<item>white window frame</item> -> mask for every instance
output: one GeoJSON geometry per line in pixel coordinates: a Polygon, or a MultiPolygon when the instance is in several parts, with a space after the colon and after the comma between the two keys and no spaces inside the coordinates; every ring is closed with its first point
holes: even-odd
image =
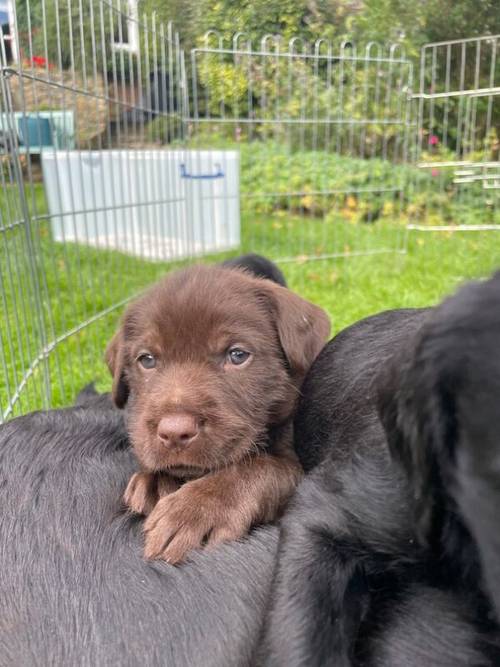
{"type": "Polygon", "coordinates": [[[19,62],[19,56],[17,46],[16,34],[15,27],[16,24],[15,17],[14,0],[0,0],[0,5],[4,11],[8,14],[9,20],[9,28],[10,32],[9,36],[3,36],[3,39],[10,42],[11,52],[11,57],[13,62],[19,62]]]}
{"type": "Polygon", "coordinates": [[[113,41],[112,48],[117,51],[124,51],[136,54],[139,48],[139,37],[138,14],[138,0],[127,0],[126,2],[127,10],[127,25],[128,41],[126,42],[113,41]]]}

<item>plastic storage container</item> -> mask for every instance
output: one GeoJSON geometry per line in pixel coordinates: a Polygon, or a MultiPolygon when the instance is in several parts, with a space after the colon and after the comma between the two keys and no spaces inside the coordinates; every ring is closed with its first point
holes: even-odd
{"type": "Polygon", "coordinates": [[[42,167],[53,237],[57,241],[76,242],[101,248],[114,249],[152,260],[168,260],[219,252],[239,247],[240,241],[239,184],[239,155],[237,151],[188,150],[112,150],[108,151],[47,151],[42,153],[42,167]]]}
{"type": "Polygon", "coordinates": [[[51,121],[47,118],[23,116],[18,119],[18,124],[21,142],[27,147],[39,148],[54,145],[51,121]]]}

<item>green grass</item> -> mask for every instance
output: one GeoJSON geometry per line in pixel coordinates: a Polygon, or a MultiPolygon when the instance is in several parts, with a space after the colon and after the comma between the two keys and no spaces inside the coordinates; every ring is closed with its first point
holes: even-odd
{"type": "Polygon", "coordinates": [[[484,232],[466,235],[457,233],[451,236],[432,234],[416,234],[409,239],[407,254],[392,256],[387,255],[349,258],[336,263],[328,262],[312,263],[304,267],[292,266],[286,274],[291,286],[299,290],[307,298],[323,306],[331,316],[335,332],[364,317],[386,309],[406,307],[421,307],[435,304],[466,280],[489,275],[500,263],[500,236],[498,232],[484,232]]]}
{"type": "MultiPolygon", "coordinates": [[[[38,365],[15,409],[15,415],[37,407],[67,405],[85,383],[95,380],[100,390],[110,389],[110,379],[103,361],[104,350],[116,327],[122,308],[112,310],[104,317],[97,317],[102,311],[135,294],[169,270],[173,265],[143,261],[117,252],[93,249],[82,245],[53,243],[46,218],[42,186],[36,186],[29,203],[38,220],[32,227],[32,239],[37,258],[36,271],[30,272],[24,227],[0,234],[0,406],[4,408],[27,369],[42,347],[94,316],[96,321],[63,340],[52,350],[47,360],[38,365]],[[32,297],[34,280],[39,282],[41,295],[40,309],[32,297]],[[48,384],[51,388],[50,402],[43,401],[48,384]],[[40,334],[40,319],[46,336],[40,334]]],[[[465,280],[489,274],[500,262],[500,232],[446,233],[412,232],[408,239],[406,255],[396,252],[404,247],[405,229],[399,220],[383,218],[370,225],[346,217],[346,211],[334,210],[327,218],[298,216],[281,210],[258,214],[244,201],[242,250],[260,252],[274,258],[287,256],[297,258],[281,265],[292,289],[325,308],[331,317],[334,333],[364,316],[389,308],[433,305],[465,280]],[[354,256],[354,251],[374,252],[382,249],[392,251],[385,254],[354,256]],[[317,259],[333,251],[346,254],[341,258],[317,259]]],[[[11,218],[16,201],[8,212],[6,199],[0,203],[1,216],[11,218]]],[[[206,258],[213,261],[224,256],[206,258]]]]}

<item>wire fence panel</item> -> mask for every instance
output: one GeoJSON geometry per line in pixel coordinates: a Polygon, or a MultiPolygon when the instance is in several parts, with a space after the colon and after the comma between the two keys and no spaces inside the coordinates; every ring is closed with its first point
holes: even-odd
{"type": "Polygon", "coordinates": [[[415,97],[418,108],[417,166],[426,177],[421,180],[414,206],[413,218],[410,228],[422,231],[455,231],[500,230],[500,213],[498,209],[498,196],[500,192],[500,165],[498,160],[500,145],[500,68],[499,35],[429,44],[422,49],[421,55],[419,92],[415,97]]]}
{"type": "Polygon", "coordinates": [[[191,52],[191,107],[190,138],[194,146],[237,145],[241,155],[241,208],[245,241],[254,249],[270,254],[281,261],[291,262],[349,256],[353,254],[392,252],[402,247],[402,236],[399,232],[406,180],[411,121],[412,64],[394,48],[385,51],[372,43],[359,55],[352,44],[346,43],[336,47],[322,39],[312,46],[296,38],[285,44],[276,36],[267,36],[255,47],[240,33],[228,44],[214,32],[206,36],[205,44],[191,52]]]}
{"type": "Polygon", "coordinates": [[[0,127],[2,148],[2,185],[0,239],[1,352],[0,417],[4,419],[36,407],[67,404],[87,381],[94,379],[86,370],[95,367],[95,356],[102,358],[121,306],[165,272],[166,262],[192,257],[199,230],[188,226],[184,181],[178,176],[182,156],[164,147],[182,146],[184,133],[183,56],[178,37],[170,26],[156,25],[154,21],[123,11],[119,5],[93,1],[84,3],[37,3],[35,10],[23,3],[22,14],[14,17],[16,51],[3,49],[2,62],[0,127]]]}
{"type": "Polygon", "coordinates": [[[69,404],[86,382],[108,378],[102,359],[123,305],[169,269],[194,259],[217,260],[238,252],[262,252],[309,280],[304,268],[314,261],[325,272],[336,262],[364,256],[403,253],[409,228],[437,229],[451,225],[497,228],[499,91],[497,37],[425,46],[421,55],[419,92],[414,92],[414,65],[396,45],[386,49],[372,43],[361,49],[349,42],[336,45],[322,39],[311,45],[298,38],[286,42],[271,34],[255,45],[240,33],[229,42],[213,31],[195,49],[185,51],[174,29],[138,12],[135,0],[70,0],[63,2],[9,3],[10,18],[1,43],[0,113],[0,421],[33,409],[69,404]]]}

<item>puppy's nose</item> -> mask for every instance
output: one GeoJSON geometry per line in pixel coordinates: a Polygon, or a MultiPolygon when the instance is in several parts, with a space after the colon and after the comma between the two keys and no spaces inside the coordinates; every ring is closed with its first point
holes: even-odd
{"type": "Polygon", "coordinates": [[[184,413],[180,413],[164,417],[159,422],[157,430],[157,434],[166,446],[173,447],[186,446],[191,443],[198,434],[199,430],[198,423],[194,416],[184,413]]]}

